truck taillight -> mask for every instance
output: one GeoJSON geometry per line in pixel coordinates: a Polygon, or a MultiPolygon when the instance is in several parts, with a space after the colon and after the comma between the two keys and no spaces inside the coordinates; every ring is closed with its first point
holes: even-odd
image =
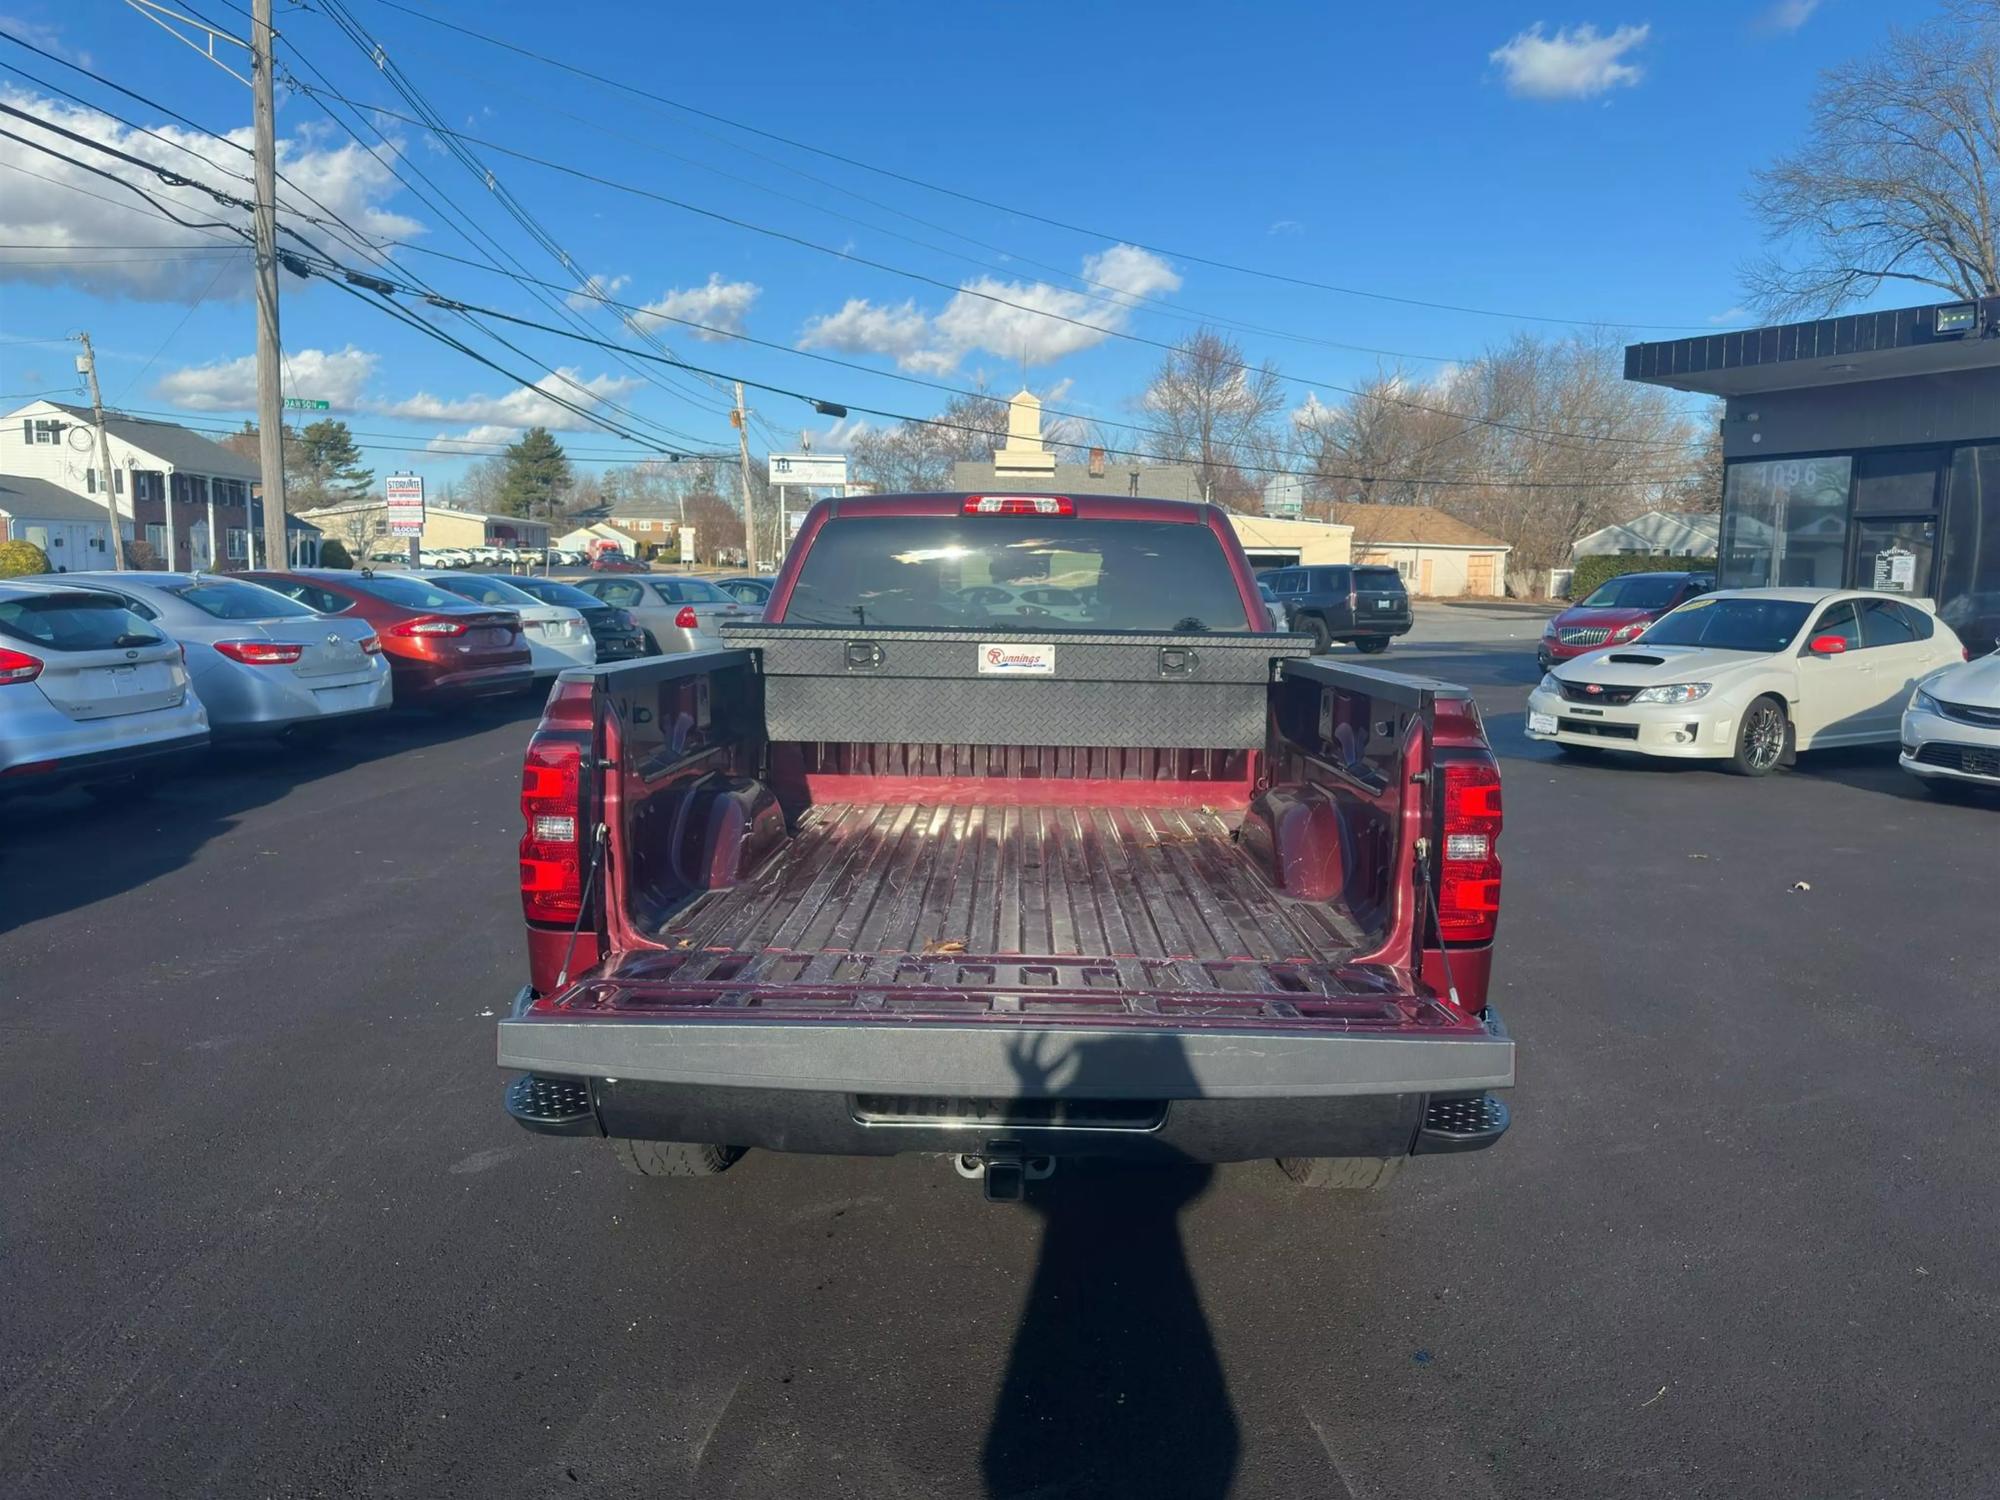
{"type": "Polygon", "coordinates": [[[1444,844],[1438,889],[1438,923],[1441,939],[1453,942],[1487,942],[1495,936],[1500,902],[1501,868],[1496,846],[1503,820],[1501,780],[1497,766],[1489,759],[1446,761],[1443,766],[1444,844]]]}
{"type": "Polygon", "coordinates": [[[521,893],[524,916],[532,922],[573,923],[581,916],[583,875],[579,822],[584,745],[577,740],[537,737],[530,741],[524,761],[521,789],[521,807],[525,828],[519,847],[521,893]]]}

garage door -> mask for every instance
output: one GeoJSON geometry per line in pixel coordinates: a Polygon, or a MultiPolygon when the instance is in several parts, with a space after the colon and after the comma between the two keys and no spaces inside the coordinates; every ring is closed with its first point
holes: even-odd
{"type": "Polygon", "coordinates": [[[1477,596],[1489,596],[1497,594],[1495,556],[1487,553],[1470,554],[1467,562],[1466,593],[1477,596]]]}

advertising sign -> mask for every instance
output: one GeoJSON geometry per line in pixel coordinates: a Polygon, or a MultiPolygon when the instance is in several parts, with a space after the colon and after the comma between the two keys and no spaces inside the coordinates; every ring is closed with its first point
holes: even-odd
{"type": "Polygon", "coordinates": [[[422,535],[425,523],[425,506],[424,483],[421,476],[405,474],[389,475],[384,481],[389,535],[416,538],[422,535]]]}
{"type": "Polygon", "coordinates": [[[807,487],[845,486],[847,482],[847,460],[844,454],[793,453],[787,454],[772,453],[769,457],[769,481],[776,485],[795,485],[807,487]]]}

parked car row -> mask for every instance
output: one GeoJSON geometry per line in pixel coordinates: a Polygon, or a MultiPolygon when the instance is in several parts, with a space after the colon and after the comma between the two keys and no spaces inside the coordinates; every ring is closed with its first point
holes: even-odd
{"type": "Polygon", "coordinates": [[[1588,650],[1562,635],[1577,608],[1555,618],[1537,653],[1547,671],[1528,701],[1527,736],[1575,754],[1621,751],[1663,758],[1721,760],[1746,777],[1767,775],[1802,752],[1835,747],[1898,744],[1901,765],[1937,792],[1977,783],[2000,787],[2000,656],[1976,659],[1926,600],[1867,590],[1772,588],[1712,591],[1701,575],[1630,575],[1611,584],[1650,579],[1650,587],[1598,603],[1599,591],[1577,609],[1615,610],[1622,617],[1588,650]],[[1622,619],[1665,603],[1665,613],[1622,619]]]}
{"type": "MultiPolygon", "coordinates": [[[[485,567],[538,565],[563,566],[582,565],[589,560],[582,552],[559,548],[519,548],[495,545],[483,545],[467,548],[418,549],[418,566],[427,569],[465,569],[485,567]]],[[[410,557],[407,545],[383,545],[367,553],[366,561],[370,566],[407,567],[410,557]]]]}
{"type": "Polygon", "coordinates": [[[760,617],[770,580],[746,576],[720,582],[669,575],[587,577],[574,583],[546,577],[438,569],[264,570],[229,575],[133,571],[50,575],[0,582],[0,790],[69,782],[105,788],[129,779],[142,763],[197,752],[213,738],[305,737],[347,720],[398,705],[444,705],[529,690],[567,668],[718,645],[723,619],[760,617]]]}

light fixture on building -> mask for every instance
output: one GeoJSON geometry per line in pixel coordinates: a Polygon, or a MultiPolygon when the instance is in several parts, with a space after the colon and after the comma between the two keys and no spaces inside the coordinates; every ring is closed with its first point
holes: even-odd
{"type": "Polygon", "coordinates": [[[1972,301],[1939,306],[1934,309],[1934,337],[1959,337],[1975,330],[1978,323],[1978,305],[1972,301]]]}

